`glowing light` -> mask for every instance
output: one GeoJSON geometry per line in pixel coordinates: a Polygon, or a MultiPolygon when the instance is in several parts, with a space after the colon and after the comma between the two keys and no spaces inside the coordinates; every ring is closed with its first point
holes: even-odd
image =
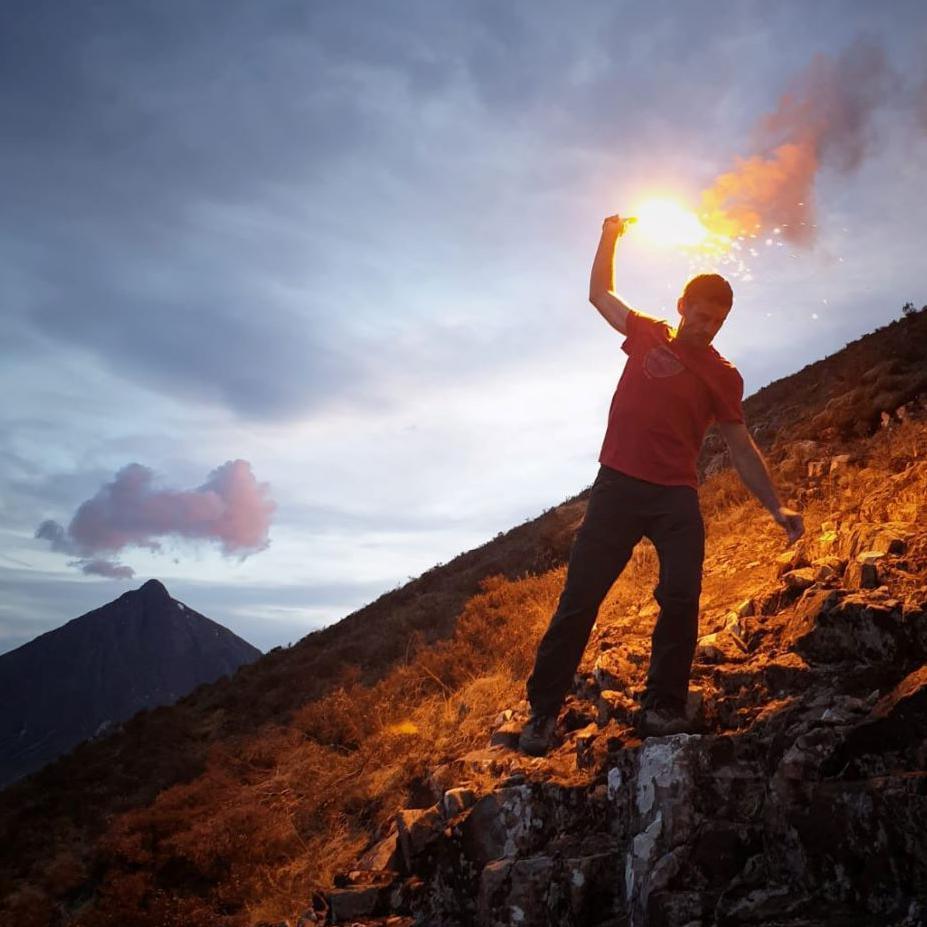
{"type": "Polygon", "coordinates": [[[386,729],[390,734],[405,735],[415,734],[418,733],[418,727],[412,722],[407,720],[388,725],[386,729]]]}
{"type": "Polygon", "coordinates": [[[666,246],[699,247],[710,237],[710,233],[695,213],[687,209],[676,201],[668,198],[657,198],[646,201],[636,211],[637,224],[634,232],[653,243],[666,246]]]}

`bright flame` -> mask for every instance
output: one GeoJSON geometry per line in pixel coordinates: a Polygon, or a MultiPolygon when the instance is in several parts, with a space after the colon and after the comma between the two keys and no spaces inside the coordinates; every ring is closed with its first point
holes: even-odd
{"type": "Polygon", "coordinates": [[[695,213],[687,209],[676,201],[668,198],[655,198],[642,203],[636,213],[637,222],[633,233],[641,235],[652,243],[672,247],[682,247],[697,248],[704,244],[711,234],[695,213]]]}
{"type": "MultiPolygon", "coordinates": [[[[717,216],[710,213],[697,214],[678,201],[667,196],[648,199],[639,205],[630,230],[635,237],[640,236],[648,243],[661,247],[680,250],[687,256],[690,274],[718,271],[723,268],[727,276],[747,282],[754,278],[742,252],[743,235],[733,236],[728,227],[717,221],[717,216]]],[[[750,249],[752,257],[759,255],[754,249],[750,249]]]]}

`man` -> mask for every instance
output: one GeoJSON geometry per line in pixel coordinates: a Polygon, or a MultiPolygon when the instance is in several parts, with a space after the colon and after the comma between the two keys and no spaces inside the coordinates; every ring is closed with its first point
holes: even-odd
{"type": "Polygon", "coordinates": [[[519,739],[520,749],[535,756],[546,754],[553,738],[559,709],[571,685],[601,603],[642,537],[649,537],[658,552],[660,568],[655,597],[661,608],[653,631],[650,663],[635,725],[641,736],[679,733],[692,729],[686,715],[688,682],[698,634],[698,618],[704,548],[704,528],[699,506],[696,461],[708,425],[716,419],[740,478],[786,532],[791,544],[805,531],[800,514],[782,506],[764,460],[745,425],[742,408],[743,381],[737,369],[710,345],[733,305],[730,283],[718,274],[700,274],[688,282],[676,305],[681,318],[677,328],[632,309],[613,292],[614,251],[618,238],[625,232],[626,219],[606,217],[591,274],[589,299],[612,327],[626,336],[621,348],[629,356],[611,402],[606,433],[585,515],[572,544],[565,584],[556,610],[538,648],[535,664],[526,686],[532,713],[519,739]]]}

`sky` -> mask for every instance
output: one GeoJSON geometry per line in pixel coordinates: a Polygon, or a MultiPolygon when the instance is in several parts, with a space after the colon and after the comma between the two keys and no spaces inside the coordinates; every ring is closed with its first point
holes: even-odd
{"type": "MultiPolygon", "coordinates": [[[[623,367],[622,338],[588,302],[589,271],[605,215],[631,213],[649,196],[668,196],[758,219],[759,236],[743,242],[744,267],[728,262],[736,302],[714,345],[741,370],[748,394],[900,316],[904,302],[927,303],[922,271],[927,193],[927,8],[921,2],[646,2],[276,2],[87,2],[8,0],[0,9],[0,462],[0,653],[157,578],[180,600],[265,650],[292,642],[582,491],[595,477],[611,397],[623,367]]],[[[692,269],[685,253],[634,238],[633,227],[617,248],[615,291],[635,308],[675,322],[675,301],[692,269]]]]}

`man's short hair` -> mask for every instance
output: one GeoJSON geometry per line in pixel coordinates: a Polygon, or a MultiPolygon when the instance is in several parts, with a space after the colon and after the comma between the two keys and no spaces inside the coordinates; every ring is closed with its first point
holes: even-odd
{"type": "Polygon", "coordinates": [[[682,295],[684,299],[702,300],[720,304],[730,309],[733,303],[733,293],[730,283],[722,276],[716,273],[694,275],[686,284],[682,295]]]}

